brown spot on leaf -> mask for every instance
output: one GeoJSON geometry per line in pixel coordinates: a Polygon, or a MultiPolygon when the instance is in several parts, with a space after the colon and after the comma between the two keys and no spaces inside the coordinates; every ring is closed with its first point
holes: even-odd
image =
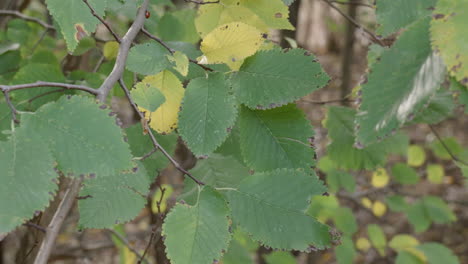
{"type": "Polygon", "coordinates": [[[87,36],[88,36],[88,34],[83,27],[83,25],[81,24],[75,24],[76,33],[75,34],[75,38],[78,42],[83,38],[87,36]]]}
{"type": "Polygon", "coordinates": [[[466,77],[462,79],[461,82],[463,85],[467,85],[468,83],[468,77],[466,77]]]}
{"type": "Polygon", "coordinates": [[[281,13],[279,12],[275,14],[275,18],[282,18],[283,17],[281,13]]]}
{"type": "Polygon", "coordinates": [[[445,17],[445,15],[443,14],[435,14],[434,13],[433,18],[437,20],[437,19],[441,19],[445,17]]]}

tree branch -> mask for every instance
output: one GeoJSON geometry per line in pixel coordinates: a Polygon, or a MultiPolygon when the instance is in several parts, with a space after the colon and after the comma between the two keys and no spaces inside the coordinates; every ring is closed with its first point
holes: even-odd
{"type": "Polygon", "coordinates": [[[194,3],[199,5],[210,4],[216,4],[221,2],[219,0],[212,2],[199,1],[195,0],[185,0],[185,2],[190,3],[194,3]]]}
{"type": "Polygon", "coordinates": [[[86,86],[80,85],[69,84],[65,83],[49,82],[37,81],[39,82],[23,84],[15,85],[0,85],[0,89],[2,92],[6,92],[8,93],[12,91],[26,89],[30,88],[45,87],[54,87],[63,88],[69,90],[80,90],[91,94],[95,96],[99,94],[99,91],[95,89],[86,86]]]}
{"type": "Polygon", "coordinates": [[[32,17],[25,15],[18,11],[10,10],[0,10],[0,15],[7,16],[12,16],[20,18],[24,20],[36,23],[48,30],[55,30],[55,28],[51,25],[34,17],[32,17]]]}
{"type": "Polygon", "coordinates": [[[333,4],[333,3],[328,0],[321,0],[324,2],[328,5],[333,9],[335,10],[341,15],[345,18],[353,25],[357,28],[364,31],[366,33],[373,39],[375,43],[381,46],[386,46],[384,42],[377,36],[372,32],[358,23],[358,22],[351,17],[345,13],[340,9],[334,5],[333,4]]]}
{"type": "MultiPolygon", "coordinates": [[[[185,175],[192,179],[195,182],[199,185],[204,185],[204,183],[200,181],[182,167],[158,142],[153,133],[151,129],[148,129],[148,134],[151,140],[154,147],[162,152],[163,154],[175,167],[177,169],[185,175]]],[[[128,89],[122,79],[119,79],[119,83],[126,95],[126,96],[134,110],[135,110],[141,120],[146,120],[144,115],[139,109],[131,97],[130,93],[128,89]]],[[[145,129],[145,127],[142,128],[145,129]]]]}
{"type": "Polygon", "coordinates": [[[124,71],[126,62],[131,45],[135,38],[142,28],[144,24],[145,20],[145,13],[147,9],[148,3],[149,0],[144,0],[144,1],[139,9],[135,20],[127,32],[122,39],[120,44],[118,53],[114,67],[99,89],[99,94],[97,97],[99,101],[104,101],[112,88],[120,79],[124,71]]]}
{"type": "Polygon", "coordinates": [[[375,8],[372,5],[358,2],[354,0],[352,0],[348,2],[344,1],[330,0],[329,1],[329,2],[343,5],[352,5],[363,6],[371,8],[375,8]]]}
{"type": "Polygon", "coordinates": [[[114,32],[110,26],[102,17],[98,15],[93,7],[89,4],[88,0],[83,0],[83,2],[87,5],[91,12],[93,16],[97,18],[108,30],[113,36],[115,40],[119,43],[121,43],[120,37],[114,32]]]}
{"type": "Polygon", "coordinates": [[[79,192],[82,183],[82,179],[78,178],[73,179],[64,196],[52,219],[47,228],[45,236],[42,243],[35,260],[33,264],[46,264],[48,260],[57,236],[63,223],[71,208],[74,203],[75,199],[79,192]]]}

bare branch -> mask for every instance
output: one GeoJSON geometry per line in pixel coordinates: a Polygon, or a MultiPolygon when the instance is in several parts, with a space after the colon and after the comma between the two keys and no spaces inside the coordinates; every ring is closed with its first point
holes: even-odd
{"type": "MultiPolygon", "coordinates": [[[[148,135],[149,135],[154,147],[160,150],[163,154],[176,168],[177,169],[185,175],[186,175],[199,185],[204,185],[204,183],[200,181],[182,167],[165,149],[159,144],[150,128],[148,131],[148,135]]],[[[133,100],[128,89],[122,79],[119,79],[119,83],[126,95],[126,96],[130,103],[133,108],[141,119],[144,120],[145,118],[143,113],[139,111],[138,107],[133,100]]],[[[145,129],[144,126],[143,129],[145,129]]]]}
{"type": "Polygon", "coordinates": [[[0,10],[0,15],[7,16],[12,16],[20,18],[24,20],[36,23],[48,30],[55,30],[55,28],[51,25],[34,17],[32,17],[25,15],[18,11],[10,10],[0,10]]]}
{"type": "Polygon", "coordinates": [[[74,204],[75,198],[78,194],[82,183],[82,179],[78,178],[73,179],[64,196],[52,219],[47,228],[46,234],[36,257],[34,264],[46,264],[48,260],[57,236],[64,221],[70,210],[74,204]]]}
{"type": "Polygon", "coordinates": [[[329,1],[329,2],[343,5],[352,5],[363,6],[371,8],[373,8],[375,7],[369,4],[362,3],[354,1],[353,0],[348,2],[344,1],[330,0],[329,1]]]}
{"type": "Polygon", "coordinates": [[[121,42],[120,37],[114,32],[110,26],[102,17],[98,15],[93,7],[89,4],[88,0],[83,0],[83,2],[87,5],[91,12],[93,16],[97,18],[108,30],[113,36],[115,40],[119,43],[121,42]]]}
{"type": "Polygon", "coordinates": [[[142,28],[146,19],[145,16],[149,0],[144,0],[144,1],[139,9],[135,20],[127,32],[122,39],[120,44],[118,53],[114,67],[99,89],[98,101],[104,101],[112,88],[119,80],[123,74],[126,62],[131,45],[135,38],[142,28]]]}
{"type": "Polygon", "coordinates": [[[190,3],[194,3],[199,5],[212,4],[218,4],[220,1],[219,0],[212,2],[199,1],[195,0],[185,0],[185,2],[190,3]]]}
{"type": "MultiPolygon", "coordinates": [[[[164,41],[157,37],[153,35],[144,28],[142,28],[142,32],[148,37],[154,40],[160,44],[165,48],[172,54],[176,53],[175,52],[175,50],[169,47],[164,41]]],[[[206,71],[214,71],[214,70],[202,64],[199,64],[196,60],[189,58],[189,60],[190,62],[195,64],[202,68],[206,71]]]]}
{"type": "Polygon", "coordinates": [[[386,46],[384,42],[377,36],[372,32],[366,28],[361,25],[355,20],[333,4],[333,3],[328,0],[321,0],[324,2],[328,5],[333,9],[335,10],[341,15],[345,18],[353,25],[357,28],[364,31],[365,32],[373,39],[375,43],[381,46],[386,46]]]}
{"type": "Polygon", "coordinates": [[[0,85],[0,89],[2,92],[6,92],[8,93],[15,90],[19,90],[31,88],[42,87],[54,87],[63,88],[67,90],[80,90],[89,93],[93,95],[98,95],[99,91],[95,89],[86,86],[62,83],[53,82],[49,82],[37,81],[39,82],[25,84],[13,85],[0,85]]]}

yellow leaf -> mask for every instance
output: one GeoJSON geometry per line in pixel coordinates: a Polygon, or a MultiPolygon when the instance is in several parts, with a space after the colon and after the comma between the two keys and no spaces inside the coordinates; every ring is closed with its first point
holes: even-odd
{"type": "Polygon", "coordinates": [[[159,89],[166,99],[166,101],[154,112],[149,113],[145,108],[140,108],[149,122],[150,127],[160,133],[164,134],[172,132],[177,126],[178,118],[178,114],[183,96],[185,91],[180,81],[174,74],[167,70],[165,70],[156,75],[148,76],[143,79],[142,83],[147,83],[159,89]]]}
{"type": "Polygon", "coordinates": [[[263,20],[268,27],[275,29],[284,29],[293,30],[294,28],[289,21],[289,8],[284,4],[282,0],[224,0],[223,2],[237,3],[241,6],[243,6],[249,9],[263,20]]]}
{"type": "Polygon", "coordinates": [[[408,165],[415,167],[419,167],[420,166],[425,162],[426,158],[426,154],[424,150],[421,146],[415,145],[411,145],[410,147],[409,145],[407,156],[408,154],[408,162],[407,160],[408,165]]]}
{"type": "Polygon", "coordinates": [[[372,211],[375,216],[380,217],[384,215],[385,214],[387,209],[385,204],[379,201],[375,201],[372,206],[372,211]]]}
{"type": "Polygon", "coordinates": [[[174,69],[184,76],[187,76],[189,69],[189,60],[187,56],[184,53],[177,51],[171,56],[172,55],[167,55],[168,59],[173,62],[175,63],[174,69]]]}
{"type": "Polygon", "coordinates": [[[365,197],[364,196],[361,200],[362,205],[366,208],[371,209],[372,207],[372,202],[369,198],[365,197]]]}
{"type": "Polygon", "coordinates": [[[108,41],[110,42],[106,42],[103,48],[103,54],[106,59],[109,60],[116,58],[118,53],[119,48],[119,44],[115,41],[108,41]]]}
{"type": "Polygon", "coordinates": [[[410,235],[403,234],[399,234],[399,235],[394,236],[390,242],[389,243],[389,247],[397,251],[402,250],[409,248],[415,247],[415,246],[419,245],[419,241],[414,237],[410,235]]]}
{"type": "Polygon", "coordinates": [[[390,178],[387,172],[384,168],[380,168],[373,172],[371,182],[372,186],[379,188],[385,187],[388,183],[390,178]]]}
{"type": "Polygon", "coordinates": [[[357,239],[356,244],[356,248],[359,250],[363,251],[367,251],[369,250],[371,246],[370,242],[367,238],[361,237],[357,239]]]}
{"type": "Polygon", "coordinates": [[[127,247],[125,246],[121,248],[122,252],[121,258],[123,258],[123,263],[128,264],[132,264],[137,262],[138,261],[137,256],[127,247]]]}
{"type": "Polygon", "coordinates": [[[439,164],[431,164],[426,167],[427,174],[428,180],[432,183],[436,184],[440,184],[443,182],[444,174],[445,176],[444,168],[439,164]]]}
{"type": "Polygon", "coordinates": [[[252,26],[256,28],[260,31],[265,33],[268,32],[268,27],[257,15],[247,8],[239,5],[220,4],[218,5],[203,5],[199,8],[197,17],[195,20],[195,24],[198,32],[201,37],[203,37],[220,25],[221,25],[233,22],[241,22],[252,26]]]}
{"type": "Polygon", "coordinates": [[[174,190],[171,185],[165,184],[161,184],[161,188],[158,188],[155,192],[152,199],[151,206],[152,212],[156,214],[157,213],[164,213],[167,209],[167,201],[171,196],[174,190]],[[163,192],[160,190],[163,189],[164,191],[164,196],[162,196],[163,192]],[[159,203],[159,208],[158,206],[159,203]]]}
{"type": "Polygon", "coordinates": [[[237,63],[245,58],[254,54],[260,47],[264,40],[261,32],[255,28],[246,24],[239,22],[235,22],[233,23],[225,24],[216,28],[205,37],[201,44],[201,50],[205,55],[197,59],[203,64],[216,64],[225,63],[229,66],[235,67],[237,63]]]}

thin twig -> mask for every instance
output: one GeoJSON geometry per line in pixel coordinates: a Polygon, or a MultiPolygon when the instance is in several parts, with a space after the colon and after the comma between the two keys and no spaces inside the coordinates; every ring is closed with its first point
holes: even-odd
{"type": "Polygon", "coordinates": [[[6,92],[8,93],[12,91],[39,87],[56,87],[63,88],[69,90],[80,90],[89,93],[93,95],[98,95],[99,91],[95,89],[86,86],[62,83],[53,82],[49,82],[37,81],[39,82],[23,84],[15,85],[0,85],[0,89],[2,92],[6,92]]]}
{"type": "Polygon", "coordinates": [[[46,233],[40,248],[39,249],[34,264],[46,264],[48,260],[54,244],[56,238],[65,219],[73,205],[76,197],[79,192],[82,183],[82,179],[78,178],[73,179],[57,209],[52,219],[47,228],[46,233]]]}
{"type": "Polygon", "coordinates": [[[28,103],[30,103],[37,99],[42,98],[40,97],[46,96],[51,94],[65,91],[67,89],[62,88],[60,89],[54,90],[43,93],[33,97],[28,100],[28,103]]]}
{"type": "Polygon", "coordinates": [[[368,34],[374,41],[376,43],[380,45],[381,46],[386,46],[384,42],[377,36],[372,32],[358,23],[358,22],[345,13],[340,9],[333,4],[333,3],[328,0],[321,0],[324,2],[328,5],[333,9],[335,10],[341,15],[354,25],[357,28],[362,30],[368,34]]]}
{"type": "Polygon", "coordinates": [[[96,64],[92,72],[95,73],[99,70],[99,68],[102,64],[104,61],[105,57],[106,56],[102,55],[96,64]]]}
{"type": "MultiPolygon", "coordinates": [[[[148,134],[152,142],[154,147],[160,150],[163,154],[176,168],[177,169],[185,175],[186,175],[199,185],[204,185],[204,183],[200,181],[182,167],[158,142],[153,133],[151,129],[148,129],[148,134]]],[[[131,97],[130,93],[123,80],[119,79],[119,83],[131,105],[141,119],[145,119],[145,117],[143,113],[139,111],[139,109],[131,97]]],[[[144,126],[143,129],[145,129],[144,126]]]]}
{"type": "Polygon", "coordinates": [[[34,45],[31,50],[31,54],[33,54],[36,49],[45,37],[47,35],[48,29],[45,29],[38,40],[34,45]]]}
{"type": "Polygon", "coordinates": [[[212,2],[199,1],[195,0],[185,0],[185,2],[190,3],[194,3],[199,5],[212,4],[216,4],[220,2],[219,0],[212,2]]]}
{"type": "Polygon", "coordinates": [[[144,258],[137,250],[132,247],[125,237],[124,237],[120,234],[114,230],[112,229],[108,229],[109,234],[110,233],[123,243],[129,250],[135,254],[138,258],[143,260],[144,262],[148,264],[149,262],[145,259],[144,258]]]}
{"type": "Polygon", "coordinates": [[[468,166],[468,162],[464,161],[460,159],[454,154],[453,153],[445,143],[442,139],[438,133],[432,125],[428,124],[428,125],[432,132],[436,137],[443,147],[454,161],[458,162],[464,165],[468,166]]]}
{"type": "Polygon", "coordinates": [[[354,1],[353,0],[348,2],[344,1],[329,0],[329,2],[343,5],[352,5],[363,6],[371,8],[373,8],[375,7],[369,4],[362,3],[354,1]]]}
{"type": "Polygon", "coordinates": [[[55,28],[51,25],[34,17],[32,17],[25,15],[18,11],[10,10],[0,10],[0,15],[7,16],[12,16],[20,18],[24,20],[36,23],[48,30],[55,30],[55,28]]]}
{"type": "Polygon", "coordinates": [[[140,158],[141,161],[143,161],[153,155],[158,149],[156,147],[154,148],[149,152],[140,158]]]}
{"type": "Polygon", "coordinates": [[[144,24],[145,20],[145,12],[146,12],[149,0],[144,0],[139,9],[135,20],[127,32],[122,39],[119,48],[118,54],[113,68],[111,72],[105,80],[99,89],[98,100],[103,101],[106,99],[110,91],[119,80],[124,72],[126,62],[130,48],[134,40],[137,35],[141,30],[144,24]]]}
{"type": "Polygon", "coordinates": [[[325,104],[334,103],[351,102],[355,100],[353,100],[348,98],[343,98],[341,99],[335,99],[322,101],[318,101],[303,99],[300,100],[300,102],[314,104],[321,105],[325,104]]]}
{"type": "Polygon", "coordinates": [[[6,102],[8,105],[10,109],[12,117],[12,120],[17,124],[19,124],[19,121],[16,116],[17,115],[17,111],[14,105],[12,104],[8,91],[2,90],[3,93],[5,98],[6,102]]]}
{"type": "Polygon", "coordinates": [[[93,16],[97,18],[108,30],[113,36],[115,40],[119,43],[121,42],[120,37],[114,32],[110,26],[102,17],[98,15],[94,8],[89,4],[88,0],[83,0],[83,2],[87,5],[91,12],[93,16]]]}
{"type": "Polygon", "coordinates": [[[43,233],[46,233],[46,228],[43,227],[37,224],[31,222],[27,222],[23,224],[26,226],[31,227],[36,229],[43,233]]]}
{"type": "MultiPolygon", "coordinates": [[[[142,32],[149,38],[154,40],[160,44],[165,48],[172,54],[173,54],[177,51],[170,47],[161,39],[153,35],[144,28],[142,28],[142,32]]],[[[189,61],[192,63],[197,65],[202,68],[206,71],[210,71],[210,72],[214,71],[213,69],[202,64],[199,64],[196,60],[189,58],[189,61]]]]}

